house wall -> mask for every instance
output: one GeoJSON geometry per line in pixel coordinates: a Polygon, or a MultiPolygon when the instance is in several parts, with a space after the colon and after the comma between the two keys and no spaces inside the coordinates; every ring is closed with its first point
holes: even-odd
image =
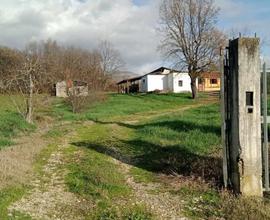
{"type": "Polygon", "coordinates": [[[151,92],[157,90],[179,93],[180,92],[191,92],[191,87],[190,85],[191,81],[189,76],[188,73],[170,73],[172,74],[152,75],[147,75],[142,78],[140,84],[140,92],[151,92]],[[178,82],[181,80],[182,82],[182,86],[179,86],[178,82]]]}
{"type": "Polygon", "coordinates": [[[205,78],[204,81],[204,91],[219,91],[220,89],[220,78],[216,78],[217,80],[217,84],[211,84],[211,79],[209,78],[205,78]]]}
{"type": "Polygon", "coordinates": [[[174,82],[174,76],[172,73],[167,75],[168,81],[168,90],[169,92],[173,92],[174,82]]]}
{"type": "Polygon", "coordinates": [[[142,79],[140,81],[140,86],[139,91],[142,92],[147,92],[147,87],[148,89],[147,84],[148,86],[147,80],[147,76],[146,76],[142,77],[142,79]]]}
{"type": "Polygon", "coordinates": [[[173,79],[172,91],[176,93],[183,92],[191,92],[191,80],[189,75],[187,74],[189,73],[172,73],[170,74],[173,79]],[[182,86],[179,86],[179,81],[182,81],[182,86]]]}
{"type": "Polygon", "coordinates": [[[167,75],[146,75],[141,79],[140,88],[140,92],[151,92],[157,90],[167,90],[168,88],[168,82],[167,75]]]}
{"type": "Polygon", "coordinates": [[[159,90],[163,91],[164,90],[166,91],[168,88],[168,84],[167,75],[147,75],[147,92],[156,91],[154,90],[159,90]]]}
{"type": "Polygon", "coordinates": [[[56,83],[56,96],[59,97],[65,98],[68,97],[68,90],[71,94],[75,94],[77,96],[87,96],[88,94],[88,86],[78,86],[72,87],[68,89],[67,90],[67,85],[66,81],[64,81],[56,83]]]}
{"type": "Polygon", "coordinates": [[[56,97],[61,97],[66,98],[67,96],[67,85],[65,81],[60,82],[56,83],[56,89],[55,87],[56,91],[56,97]]]}

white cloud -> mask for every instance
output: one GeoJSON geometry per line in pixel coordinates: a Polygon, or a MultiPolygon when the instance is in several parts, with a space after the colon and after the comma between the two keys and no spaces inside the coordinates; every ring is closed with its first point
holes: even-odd
{"type": "MultiPolygon", "coordinates": [[[[51,38],[63,43],[91,49],[96,47],[101,40],[109,40],[119,49],[127,65],[127,69],[140,73],[147,72],[164,64],[160,55],[157,49],[160,39],[156,29],[158,18],[160,0],[52,0],[0,0],[0,44],[14,47],[21,48],[27,43],[32,40],[42,40],[51,38]]],[[[269,14],[269,8],[256,6],[256,12],[253,10],[257,3],[255,2],[247,4],[243,1],[227,0],[216,0],[217,5],[221,8],[220,15],[220,27],[225,30],[234,27],[240,29],[246,27],[253,32],[257,32],[259,36],[269,37],[270,32],[267,28],[269,19],[260,19],[256,17],[257,12],[269,14]]],[[[266,55],[270,51],[266,49],[266,55]]]]}
{"type": "Polygon", "coordinates": [[[157,67],[161,59],[159,54],[156,50],[159,42],[159,37],[155,30],[158,18],[158,12],[159,0],[152,0],[139,6],[134,4],[132,0],[83,0],[50,0],[46,1],[34,0],[0,0],[0,28],[1,32],[0,39],[0,44],[15,47],[21,48],[31,40],[41,40],[51,38],[64,43],[91,49],[97,46],[100,41],[105,39],[111,41],[120,51],[127,64],[127,68],[133,71],[147,71],[144,67],[157,67]]]}

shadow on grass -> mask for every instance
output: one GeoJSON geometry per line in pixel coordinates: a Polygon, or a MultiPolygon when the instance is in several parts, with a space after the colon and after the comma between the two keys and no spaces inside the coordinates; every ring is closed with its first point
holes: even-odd
{"type": "Polygon", "coordinates": [[[212,133],[219,136],[221,135],[221,131],[220,127],[207,125],[190,122],[183,120],[175,120],[163,121],[155,122],[144,124],[134,124],[118,122],[107,122],[95,120],[94,122],[97,123],[105,125],[112,124],[116,124],[123,127],[134,129],[143,129],[149,127],[163,127],[171,129],[177,132],[188,132],[196,129],[197,130],[204,133],[212,133]]]}
{"type": "Polygon", "coordinates": [[[123,143],[135,148],[138,146],[141,148],[145,148],[145,152],[143,154],[129,157],[123,154],[115,148],[110,148],[103,145],[89,142],[76,142],[71,144],[80,147],[84,147],[110,156],[121,161],[138,167],[152,172],[161,173],[171,175],[179,175],[195,177],[200,178],[210,183],[214,183],[216,185],[220,185],[222,180],[222,161],[220,157],[204,156],[198,155],[191,152],[184,148],[177,146],[164,147],[143,141],[139,140],[133,140],[131,141],[123,141],[123,143]]]}
{"type": "MultiPolygon", "coordinates": [[[[146,140],[144,140],[139,136],[129,140],[116,139],[103,142],[97,142],[85,141],[72,143],[73,145],[86,148],[97,151],[97,152],[108,155],[121,161],[152,172],[158,173],[187,176],[199,178],[205,181],[218,186],[222,185],[222,159],[219,157],[205,154],[197,152],[187,146],[179,144],[172,145],[170,144],[165,145],[154,144],[146,140]]],[[[199,130],[202,133],[211,133],[219,137],[220,135],[220,131],[219,127],[195,123],[182,120],[175,120],[171,121],[162,121],[136,125],[118,122],[106,122],[96,121],[96,123],[105,124],[109,124],[113,123],[125,127],[138,130],[142,133],[142,129],[149,127],[165,127],[177,132],[188,132],[195,129],[199,130]]]]}

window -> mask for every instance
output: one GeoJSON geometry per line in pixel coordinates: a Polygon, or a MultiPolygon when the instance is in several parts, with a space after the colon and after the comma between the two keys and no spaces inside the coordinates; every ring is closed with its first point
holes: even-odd
{"type": "Polygon", "coordinates": [[[178,86],[181,87],[183,86],[183,81],[181,80],[178,81],[178,86]]]}
{"type": "Polygon", "coordinates": [[[147,81],[144,79],[141,81],[144,83],[147,81]]]}
{"type": "Polygon", "coordinates": [[[210,79],[210,84],[217,84],[217,79],[210,79]]]}

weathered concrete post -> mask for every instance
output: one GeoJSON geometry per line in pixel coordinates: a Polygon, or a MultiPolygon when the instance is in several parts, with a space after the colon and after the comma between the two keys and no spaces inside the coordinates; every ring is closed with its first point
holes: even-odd
{"type": "Polygon", "coordinates": [[[227,113],[226,120],[226,136],[228,156],[227,161],[229,181],[235,192],[248,196],[263,196],[262,179],[261,129],[261,116],[260,77],[259,38],[240,38],[230,41],[229,46],[229,67],[225,76],[227,85],[225,88],[227,92],[225,104],[227,113]]]}

